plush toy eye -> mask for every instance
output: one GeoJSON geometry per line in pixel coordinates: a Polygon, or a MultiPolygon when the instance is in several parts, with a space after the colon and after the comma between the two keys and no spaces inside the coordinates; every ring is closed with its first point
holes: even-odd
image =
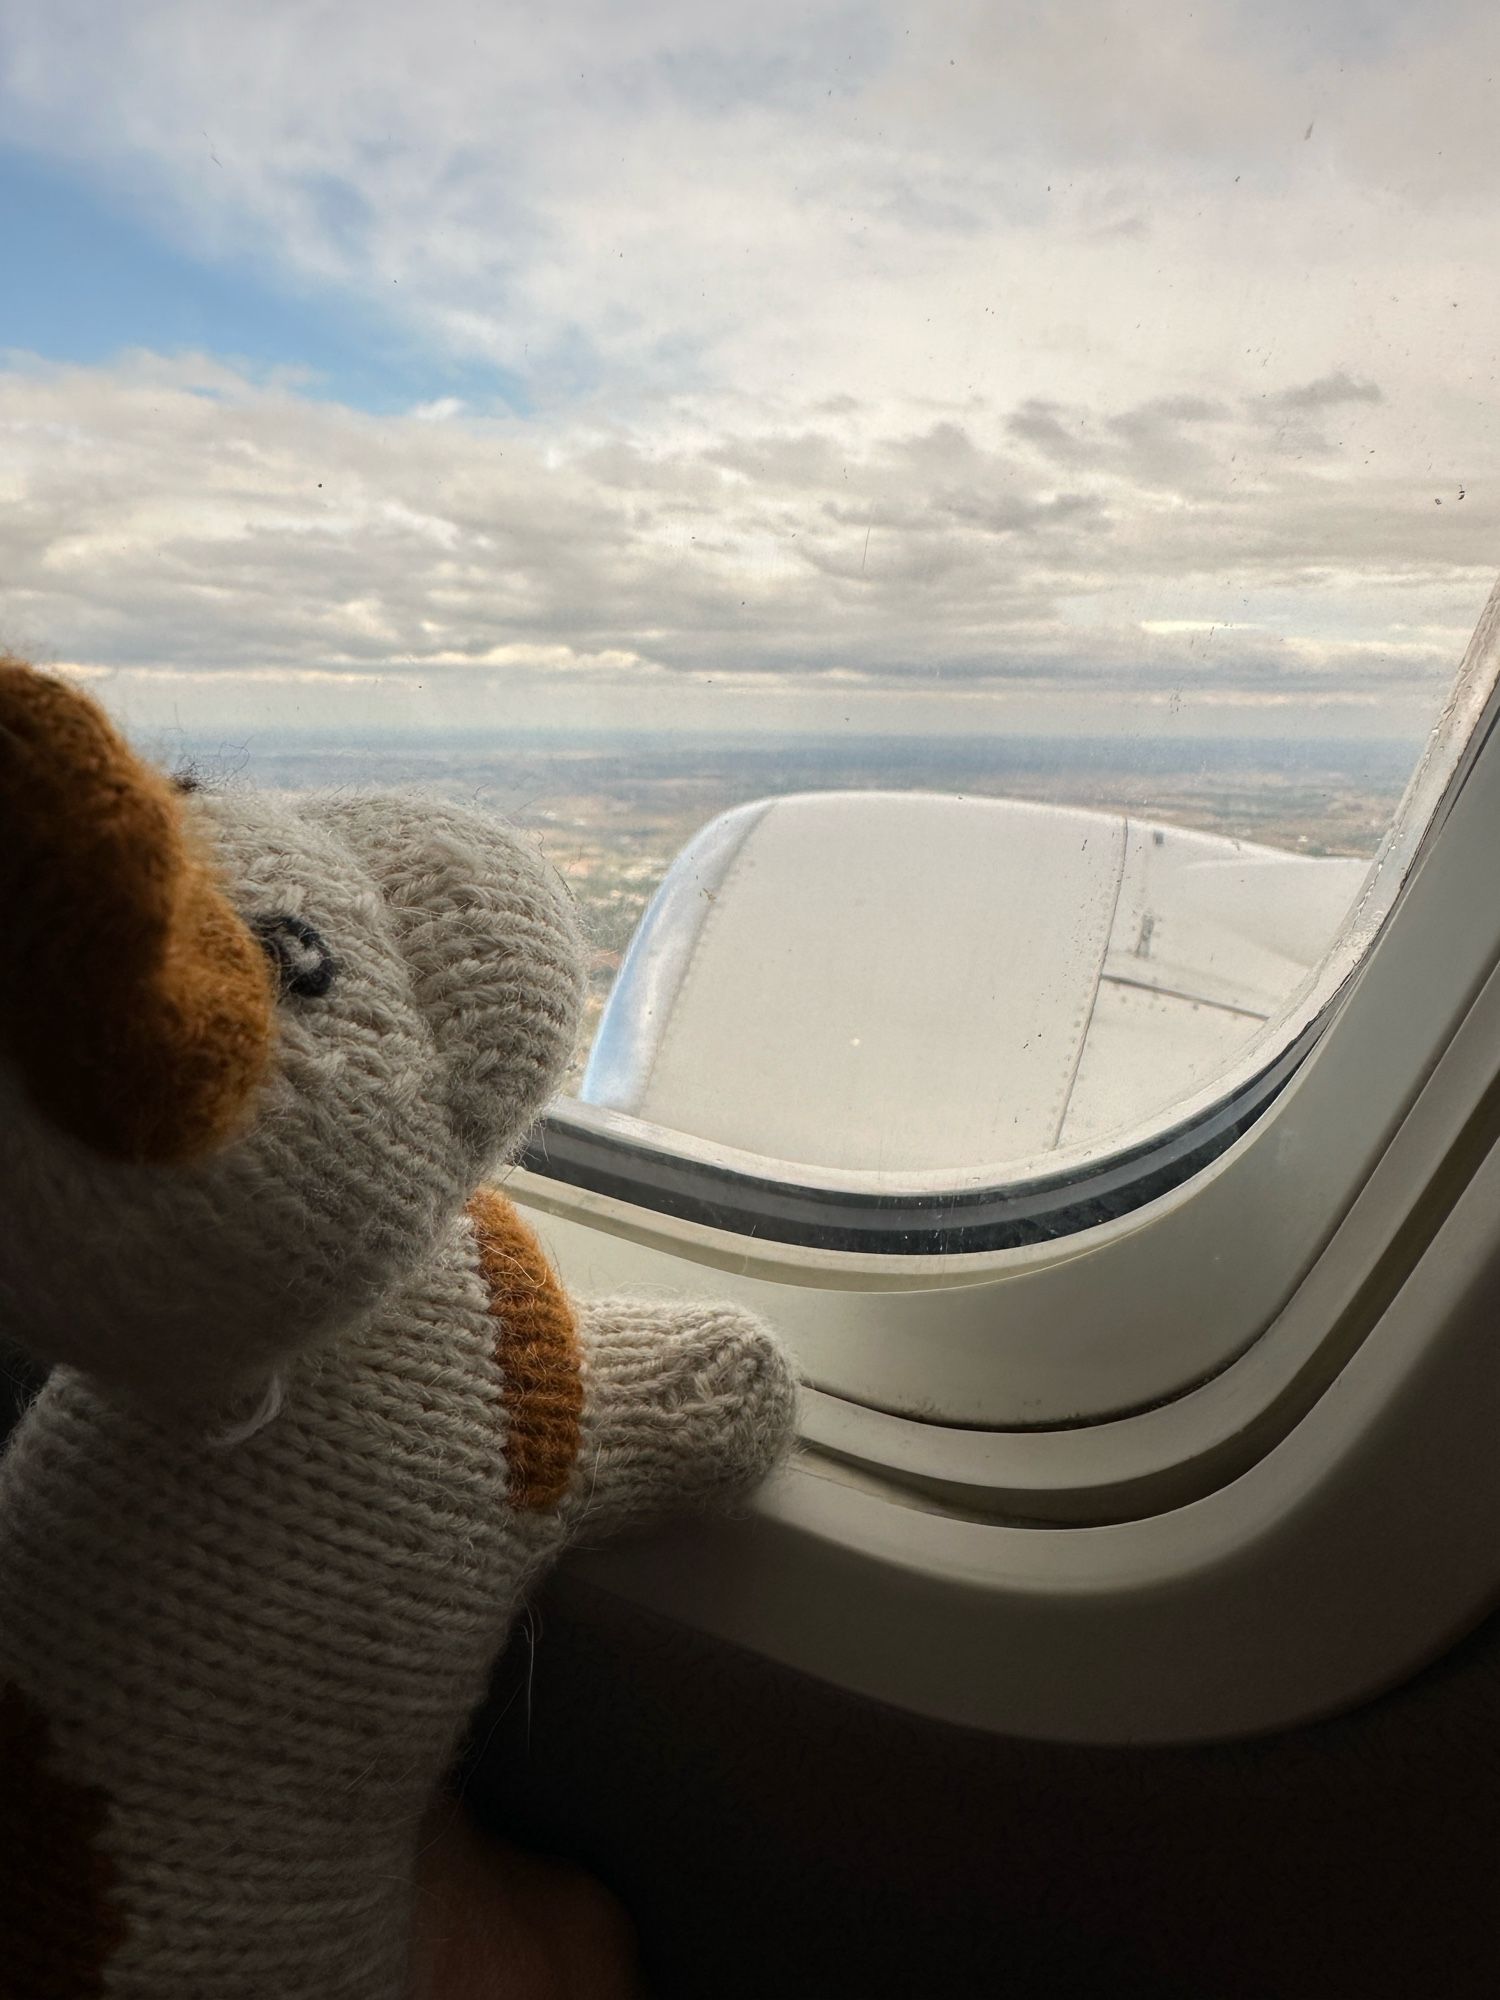
{"type": "Polygon", "coordinates": [[[255,920],[252,929],[275,966],[282,994],[313,998],[327,994],[339,967],[330,948],[317,930],[303,919],[290,913],[282,913],[255,920]]]}

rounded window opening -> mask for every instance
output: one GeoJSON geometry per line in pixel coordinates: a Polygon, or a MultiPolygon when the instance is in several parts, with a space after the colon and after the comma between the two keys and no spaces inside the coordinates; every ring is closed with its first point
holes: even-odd
{"type": "Polygon", "coordinates": [[[554,1120],[556,1147],[606,1145],[621,1188],[697,1167],[880,1199],[1098,1175],[1154,1146],[1198,1158],[1263,1102],[1376,931],[1480,704],[1488,656],[1454,677],[1500,542],[1490,331],[1497,321],[1493,13],[1386,9],[1378,19],[1211,0],[1188,11],[933,5],[917,25],[872,0],[804,7],[557,7],[524,24],[475,12],[459,36],[384,4],[337,22],[306,9],[268,37],[250,13],[115,9],[80,56],[65,16],[30,8],[4,30],[0,196],[9,319],[0,369],[0,642],[84,676],[163,763],[292,788],[404,783],[491,805],[528,824],[577,892],[594,946],[589,1036],[554,1120]]]}

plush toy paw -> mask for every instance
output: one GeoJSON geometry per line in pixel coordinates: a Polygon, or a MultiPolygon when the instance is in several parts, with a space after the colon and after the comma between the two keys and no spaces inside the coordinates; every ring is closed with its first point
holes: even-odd
{"type": "Polygon", "coordinates": [[[790,1440],[796,1392],[782,1349],[766,1327],[749,1314],[724,1304],[648,1303],[624,1298],[585,1302],[579,1314],[589,1408],[580,1493],[569,1508],[570,1527],[585,1538],[640,1524],[676,1511],[708,1509],[737,1499],[764,1478],[790,1440]]]}

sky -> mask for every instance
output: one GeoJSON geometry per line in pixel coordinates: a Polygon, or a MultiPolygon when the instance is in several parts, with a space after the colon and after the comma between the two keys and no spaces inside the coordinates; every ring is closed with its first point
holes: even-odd
{"type": "Polygon", "coordinates": [[[553,6],[325,0],[11,0],[0,35],[0,643],[86,677],[133,725],[203,731],[602,728],[1420,736],[1439,708],[1500,562],[1500,425],[1496,410],[1499,11],[1487,0],[1409,4],[958,0],[756,0],[557,0],[553,6]]]}

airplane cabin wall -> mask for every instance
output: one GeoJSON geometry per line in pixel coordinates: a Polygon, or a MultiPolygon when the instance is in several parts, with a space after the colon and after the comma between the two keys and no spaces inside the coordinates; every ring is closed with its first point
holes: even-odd
{"type": "Polygon", "coordinates": [[[893,1712],[696,1637],[570,1580],[543,1598],[534,1664],[524,1632],[501,1667],[491,1707],[476,1730],[471,1796],[484,1817],[513,1836],[583,1860],[624,1897],[641,1930],[651,2000],[1032,2000],[1375,2000],[1425,1994],[1456,2000],[1500,1991],[1500,1617],[1409,1684],[1349,1715],[1257,1740],[1208,1747],[1103,1749],[993,1738],[893,1712]]]}

